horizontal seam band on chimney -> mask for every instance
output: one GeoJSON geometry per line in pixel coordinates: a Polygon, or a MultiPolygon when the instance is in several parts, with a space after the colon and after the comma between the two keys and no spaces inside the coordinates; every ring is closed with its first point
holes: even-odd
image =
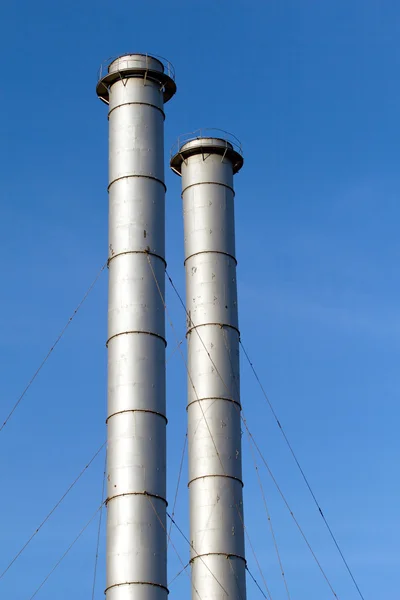
{"type": "Polygon", "coordinates": [[[193,325],[188,329],[186,333],[186,337],[194,330],[200,327],[209,326],[217,326],[221,328],[221,329],[226,328],[232,329],[232,330],[236,331],[240,339],[240,332],[238,328],[233,325],[225,323],[209,322],[200,324],[196,325],[193,325]]]}
{"type": "MultiPolygon", "coordinates": [[[[190,559],[189,564],[193,563],[196,559],[202,558],[210,556],[220,556],[224,557],[229,560],[231,558],[236,558],[242,560],[245,564],[246,567],[247,563],[247,562],[244,556],[232,553],[216,552],[208,552],[210,553],[198,554],[194,557],[190,559]]],[[[195,551],[193,547],[192,546],[192,550],[195,551]]]]}
{"type": "Polygon", "coordinates": [[[164,506],[168,506],[168,504],[167,500],[163,497],[157,494],[153,494],[149,492],[145,491],[141,491],[143,492],[128,492],[108,497],[107,498],[105,502],[106,506],[112,500],[114,500],[122,497],[135,496],[147,496],[153,498],[157,500],[161,500],[166,505],[164,506]]]}
{"type": "Polygon", "coordinates": [[[134,254],[144,254],[150,256],[152,256],[161,260],[164,264],[165,268],[167,267],[167,264],[165,259],[160,255],[149,250],[130,250],[128,251],[120,252],[116,254],[114,254],[110,257],[108,259],[108,265],[109,265],[111,261],[118,257],[123,255],[134,254]]]}
{"type": "Polygon", "coordinates": [[[227,478],[235,481],[241,484],[241,485],[243,489],[244,485],[243,481],[239,478],[231,475],[223,474],[206,474],[194,478],[189,481],[187,487],[191,487],[190,486],[193,482],[198,481],[198,480],[212,477],[216,477],[227,478]]]}
{"type": "Polygon", "coordinates": [[[204,250],[197,252],[190,255],[184,260],[184,266],[186,266],[186,262],[190,259],[196,256],[203,254],[221,254],[226,256],[232,259],[237,267],[237,263],[238,265],[236,258],[231,254],[223,251],[217,250],[204,250]]]}
{"type": "Polygon", "coordinates": [[[131,412],[149,413],[150,414],[158,416],[164,419],[166,424],[168,423],[168,419],[167,418],[164,414],[157,411],[146,409],[132,408],[134,409],[126,409],[119,411],[116,412],[109,415],[106,420],[106,424],[108,424],[109,419],[110,419],[115,416],[131,412]]]}
{"type": "Polygon", "coordinates": [[[228,189],[232,192],[234,198],[235,196],[235,192],[233,188],[225,183],[212,181],[201,181],[203,182],[199,182],[191,184],[182,189],[181,197],[183,198],[184,193],[189,189],[196,186],[203,185],[218,185],[224,187],[228,189]]]}
{"type": "Polygon", "coordinates": [[[239,401],[235,400],[231,398],[221,397],[205,397],[203,398],[198,398],[189,402],[187,405],[186,410],[187,410],[193,405],[200,402],[213,400],[216,401],[226,401],[231,403],[235,405],[240,409],[238,410],[242,410],[242,406],[239,401]]]}
{"type": "Polygon", "coordinates": [[[164,121],[165,119],[165,114],[163,110],[159,107],[156,105],[150,103],[144,102],[128,102],[120,104],[119,104],[109,110],[108,115],[108,119],[110,116],[115,110],[124,106],[135,105],[139,105],[148,106],[153,108],[159,111],[163,115],[164,121]]]}
{"type": "Polygon", "coordinates": [[[128,331],[120,332],[113,335],[109,337],[106,343],[106,347],[108,348],[109,342],[115,338],[123,335],[134,334],[141,334],[153,336],[163,341],[166,348],[167,346],[167,342],[165,338],[159,334],[153,332],[137,330],[130,330],[128,331]]]}
{"type": "Polygon", "coordinates": [[[115,183],[124,179],[136,178],[140,178],[149,179],[157,182],[161,184],[166,192],[167,192],[167,188],[164,182],[160,179],[156,177],[150,175],[142,174],[131,174],[127,175],[124,175],[119,177],[115,179],[110,182],[107,188],[108,191],[110,191],[111,186],[115,183]]]}
{"type": "Polygon", "coordinates": [[[131,582],[122,582],[118,584],[114,584],[110,586],[107,587],[104,591],[105,595],[110,589],[117,587],[128,585],[148,585],[157,587],[161,588],[167,592],[169,595],[169,591],[168,588],[164,585],[159,583],[143,581],[133,581],[131,582]]]}

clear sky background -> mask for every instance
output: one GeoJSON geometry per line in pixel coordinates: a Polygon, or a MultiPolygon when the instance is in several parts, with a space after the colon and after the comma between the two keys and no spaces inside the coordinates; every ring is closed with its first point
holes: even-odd
{"type": "MultiPolygon", "coordinates": [[[[400,4],[393,0],[216,0],[163,2],[92,0],[77,2],[1,0],[0,236],[2,241],[2,286],[0,320],[1,421],[8,413],[107,257],[107,109],[95,96],[96,72],[103,59],[130,51],[147,51],[166,56],[175,66],[178,92],[166,108],[166,162],[177,135],[206,125],[232,131],[243,142],[245,166],[235,178],[238,272],[242,339],[366,599],[399,598],[399,365],[400,349],[399,270],[399,142],[400,4]]],[[[0,571],[5,568],[105,439],[107,276],[105,272],[0,436],[0,571]]],[[[242,360],[242,402],[249,425],[340,599],[359,598],[287,449],[247,364],[242,360]]],[[[0,581],[0,598],[28,600],[100,504],[104,461],[103,451],[34,540],[0,581]]],[[[292,600],[322,600],[334,598],[266,472],[259,465],[292,600]]],[[[91,599],[97,531],[95,520],[36,596],[43,600],[91,599]]],[[[245,523],[274,600],[286,598],[247,441],[244,436],[245,523]]],[[[178,352],[168,362],[168,494],[172,504],[186,427],[186,373],[178,352]]],[[[184,294],[183,239],[179,180],[167,167],[167,261],[177,287],[184,294]]],[[[169,286],[167,300],[179,340],[184,337],[185,317],[169,286]]],[[[176,512],[177,523],[188,533],[186,464],[176,512]]],[[[171,584],[170,598],[188,598],[191,582],[184,574],[171,584]]],[[[103,527],[95,599],[103,599],[105,560],[103,527]]],[[[173,529],[173,543],[186,564],[189,552],[186,541],[173,529]]],[[[182,568],[170,546],[169,580],[182,568]]],[[[255,560],[248,546],[249,569],[263,586],[255,560]]],[[[248,598],[263,598],[248,578],[248,598]]],[[[176,345],[174,333],[168,328],[169,354],[176,345]]]]}

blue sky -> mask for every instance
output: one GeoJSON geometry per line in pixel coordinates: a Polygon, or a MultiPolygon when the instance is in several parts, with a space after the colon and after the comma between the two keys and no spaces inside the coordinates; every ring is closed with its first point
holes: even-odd
{"type": "MultiPolygon", "coordinates": [[[[0,4],[2,75],[0,138],[1,179],[0,228],[3,250],[0,337],[2,395],[1,418],[6,415],[100,268],[107,255],[107,109],[95,97],[96,72],[103,59],[129,51],[148,51],[165,56],[175,65],[178,93],[166,107],[165,156],[178,135],[205,125],[230,130],[243,142],[245,166],[235,180],[239,295],[242,338],[365,597],[396,597],[400,557],[398,508],[400,496],[398,420],[400,332],[399,291],[399,127],[400,6],[392,0],[280,1],[127,2],[115,1],[58,2],[17,0],[0,4]]],[[[2,571],[105,439],[107,278],[105,272],[0,437],[0,460],[3,489],[0,499],[0,567],[2,571]]],[[[340,599],[355,600],[357,595],[290,456],[247,364],[242,360],[242,400],[247,420],[340,599]]],[[[35,539],[0,582],[0,596],[28,600],[100,503],[104,457],[102,453],[35,539]]],[[[261,472],[292,599],[319,600],[333,597],[265,471],[261,472]]],[[[44,600],[91,597],[97,528],[94,522],[36,596],[44,600]]],[[[244,437],[246,525],[274,599],[285,598],[249,447],[244,437]]],[[[169,497],[173,499],[186,424],[186,376],[178,352],[168,362],[169,497]]],[[[180,291],[184,293],[183,242],[179,179],[167,169],[167,258],[170,272],[180,291]]],[[[185,318],[173,292],[168,288],[167,301],[179,340],[184,337],[185,318]]],[[[186,466],[178,501],[177,522],[188,532],[186,466]]],[[[191,586],[184,574],[171,585],[170,598],[187,598],[191,586]]],[[[104,597],[104,539],[103,535],[95,599],[104,597]]],[[[189,548],[175,530],[173,543],[186,563],[189,548]]],[[[170,580],[180,570],[180,564],[172,548],[169,559],[170,580]]],[[[253,557],[248,547],[249,568],[262,583],[253,557]]],[[[248,597],[263,597],[248,579],[248,597]]],[[[176,344],[173,332],[168,330],[169,353],[176,344]]]]}

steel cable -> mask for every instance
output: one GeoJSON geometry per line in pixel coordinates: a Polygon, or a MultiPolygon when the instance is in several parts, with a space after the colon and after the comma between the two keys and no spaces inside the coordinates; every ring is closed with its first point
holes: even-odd
{"type": "Polygon", "coordinates": [[[53,344],[42,361],[14,405],[6,418],[0,427],[0,433],[4,428],[10,419],[18,406],[39,374],[57,345],[60,341],[76,315],[97,282],[108,263],[105,263],[102,267],[89,287],[81,300],[68,320],[53,344]]]}
{"type": "MultiPolygon", "coordinates": [[[[189,540],[185,535],[181,529],[177,524],[175,520],[172,519],[171,515],[167,512],[168,517],[188,544],[189,544],[189,546],[193,548],[189,540]]],[[[249,573],[255,583],[260,590],[263,596],[268,600],[268,598],[260,586],[255,578],[251,573],[246,564],[246,569],[249,573]]],[[[180,575],[182,571],[181,571],[173,578],[172,582],[173,581],[180,575]]],[[[205,565],[210,572],[213,577],[215,578],[215,574],[214,576],[207,565],[205,565]]],[[[239,588],[239,594],[242,599],[242,595],[240,589],[239,588]]],[[[232,565],[230,561],[230,566],[233,572],[233,570],[232,565]]],[[[222,588],[228,596],[230,595],[222,588]]],[[[218,580],[217,581],[221,587],[222,587],[218,580]]],[[[236,576],[236,580],[237,582],[237,578],[236,576]]]]}
{"type": "Polygon", "coordinates": [[[229,562],[229,564],[232,574],[235,579],[236,587],[237,587],[240,598],[240,600],[245,600],[243,597],[238,578],[238,576],[233,567],[231,558],[229,555],[227,558],[229,562]]]}
{"type": "Polygon", "coordinates": [[[182,338],[176,345],[175,347],[170,353],[167,359],[166,360],[166,364],[169,363],[169,362],[175,354],[179,349],[181,346],[184,340],[182,338]]]}
{"type": "MultiPolygon", "coordinates": [[[[177,500],[182,472],[184,459],[186,450],[188,434],[186,430],[186,432],[181,457],[179,470],[177,482],[174,499],[172,510],[172,515],[174,518],[175,514],[175,511],[177,500]]],[[[171,535],[172,523],[171,521],[169,532],[167,543],[167,548],[168,546],[170,537],[171,535]]]]}
{"type": "Polygon", "coordinates": [[[92,600],[94,600],[95,595],[96,581],[98,561],[100,541],[102,520],[104,501],[105,503],[105,495],[107,463],[107,451],[105,454],[105,459],[103,477],[102,485],[101,504],[102,507],[100,511],[97,535],[96,548],[94,568],[93,582],[92,591],[92,600]]]}
{"type": "Polygon", "coordinates": [[[0,581],[11,567],[17,560],[21,555],[30,543],[39,532],[52,515],[60,505],[82,476],[90,466],[99,454],[106,444],[106,442],[104,442],[70,485],[61,497],[50,511],[45,518],[23,546],[10,562],[4,571],[0,575],[0,581]]]}
{"type": "Polygon", "coordinates": [[[221,588],[225,594],[229,597],[229,595],[227,591],[223,586],[222,584],[204,561],[203,557],[198,554],[193,545],[176,522],[172,517],[167,510],[167,516],[171,521],[177,529],[181,535],[200,559],[203,564],[221,588]]]}
{"type": "Polygon", "coordinates": [[[264,505],[266,512],[272,538],[280,569],[282,577],[288,600],[290,600],[290,595],[283,565],[275,534],[269,509],[267,504],[265,495],[264,490],[260,476],[258,466],[254,457],[251,445],[250,444],[250,449],[253,459],[254,466],[256,471],[258,481],[264,505]]]}
{"type": "Polygon", "coordinates": [[[188,577],[195,592],[199,598],[199,600],[203,600],[200,595],[194,584],[192,579],[187,571],[187,567],[188,567],[190,563],[185,565],[179,553],[171,539],[166,528],[163,521],[157,511],[152,501],[151,500],[150,496],[147,496],[149,502],[159,522],[167,536],[170,541],[171,545],[175,552],[183,568],[181,572],[184,571],[188,577]]]}
{"type": "Polygon", "coordinates": [[[56,563],[29,599],[32,600],[37,594],[40,590],[45,584],[64,559],[75,544],[79,539],[95,518],[97,514],[102,508],[104,504],[101,504],[89,520],[80,531],[79,533],[73,541],[68,547],[61,557],[56,563]]]}
{"type": "MultiPolygon", "coordinates": [[[[308,547],[315,561],[335,598],[338,598],[322,566],[318,560],[301,527],[294,515],[286,499],[259,448],[255,442],[254,438],[250,432],[242,410],[241,418],[249,438],[254,444],[274,483],[293,519],[308,547]]],[[[228,392],[228,394],[232,394],[221,375],[206,346],[197,328],[194,328],[202,345],[215,370],[224,386],[228,392]]],[[[184,302],[167,270],[166,273],[167,277],[181,304],[190,323],[192,323],[191,317],[186,309],[184,302]]],[[[240,408],[236,406],[236,402],[233,403],[240,412],[240,408]]],[[[233,402],[232,398],[229,399],[233,402]]]]}
{"type": "Polygon", "coordinates": [[[274,418],[293,458],[310,493],[315,504],[334,543],[360,597],[365,600],[363,594],[362,594],[350,567],[328,522],[320,506],[308,480],[293,449],[269,398],[264,388],[252,362],[241,340],[239,341],[244,354],[258,383],[263,395],[266,400],[274,418]]]}
{"type": "Polygon", "coordinates": [[[265,594],[260,586],[250,571],[246,565],[246,569],[249,574],[251,578],[258,588],[265,599],[266,598],[268,600],[267,596],[265,594]]]}
{"type": "Polygon", "coordinates": [[[168,588],[179,578],[182,573],[186,571],[186,570],[190,565],[190,563],[185,564],[183,567],[168,583],[168,588]]]}
{"type": "MultiPolygon", "coordinates": [[[[151,263],[149,255],[147,255],[147,260],[156,286],[166,314],[171,328],[174,333],[175,337],[178,338],[175,329],[173,322],[171,318],[163,295],[158,281],[151,263]]],[[[189,371],[187,363],[183,354],[180,345],[179,347],[179,352],[184,363],[186,368],[187,374],[197,398],[198,396],[192,379],[189,371]]],[[[193,546],[179,528],[176,523],[167,511],[167,515],[178,529],[183,536],[189,544],[192,549],[197,553],[194,549],[193,546]]],[[[226,591],[216,577],[211,571],[207,565],[205,565],[215,579],[227,595],[228,595],[226,591]]],[[[161,519],[156,512],[161,524],[163,525],[161,519]]],[[[151,501],[150,501],[153,507],[153,510],[156,510],[151,501]]],[[[203,563],[205,564],[202,558],[200,557],[203,563]]],[[[194,588],[197,594],[198,594],[197,590],[194,588]]],[[[203,415],[204,419],[204,413],[202,408],[203,415]]],[[[205,420],[207,425],[208,426],[207,420],[205,420]]],[[[213,441],[215,446],[215,443],[211,435],[213,441]]],[[[167,535],[168,537],[168,533],[166,530],[167,535]]]]}
{"type": "MultiPolygon", "coordinates": [[[[272,597],[267,584],[248,532],[245,526],[239,507],[235,504],[236,509],[244,531],[251,549],[265,587],[270,598],[272,600],[272,597]]],[[[176,337],[177,337],[173,323],[168,311],[167,306],[158,281],[151,263],[149,256],[147,256],[148,263],[151,271],[158,291],[165,310],[171,327],[176,337]]],[[[214,447],[217,456],[220,462],[222,469],[225,475],[225,469],[219,452],[204,412],[201,402],[198,403],[201,410],[203,418],[214,447]]],[[[199,397],[189,370],[187,362],[180,348],[179,350],[187,372],[188,378],[195,394],[198,401],[199,397]]],[[[172,281],[167,271],[166,272],[167,276],[177,293],[178,293],[172,281]]],[[[186,313],[189,319],[189,322],[192,322],[189,316],[183,303],[186,313]]],[[[179,294],[177,294],[182,304],[183,302],[179,294]]],[[[204,347],[204,343],[198,333],[204,347]]],[[[220,378],[222,379],[217,369],[216,369],[220,378]]],[[[208,352],[207,353],[211,360],[211,358],[208,352]]]]}
{"type": "MultiPolygon", "coordinates": [[[[278,561],[280,569],[283,582],[288,600],[290,600],[290,595],[286,578],[280,553],[278,546],[276,537],[269,509],[267,503],[264,490],[261,479],[256,459],[254,455],[252,446],[253,445],[249,444],[251,454],[256,474],[264,505],[266,513],[270,531],[275,551],[278,561]]],[[[230,349],[228,345],[227,338],[225,334],[225,330],[223,328],[223,337],[226,350],[227,351],[232,370],[233,368],[230,349]]],[[[237,382],[235,381],[237,387],[237,391],[240,392],[237,382]]]]}
{"type": "Polygon", "coordinates": [[[310,551],[328,585],[332,592],[335,598],[339,598],[338,597],[331,584],[322,566],[316,556],[308,540],[303,531],[281,489],[260,449],[255,441],[253,436],[250,432],[247,425],[246,420],[242,416],[242,421],[251,440],[267,470],[283,501],[294,521],[298,529],[310,551]]]}

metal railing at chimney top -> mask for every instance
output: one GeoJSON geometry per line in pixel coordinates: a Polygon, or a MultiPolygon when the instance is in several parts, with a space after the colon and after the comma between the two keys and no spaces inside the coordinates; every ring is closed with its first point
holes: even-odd
{"type": "MultiPolygon", "coordinates": [[[[210,138],[219,140],[225,142],[227,150],[230,144],[236,152],[243,156],[242,144],[238,138],[225,130],[217,128],[201,128],[189,133],[183,134],[179,136],[171,148],[170,155],[171,158],[177,154],[178,154],[183,145],[191,141],[204,139],[209,140],[210,138]]],[[[207,145],[210,143],[206,142],[204,143],[207,145]]]]}
{"type": "MultiPolygon", "coordinates": [[[[109,72],[109,65],[118,59],[121,59],[121,63],[125,57],[134,55],[144,57],[146,58],[146,64],[148,69],[151,70],[150,63],[152,59],[158,60],[162,65],[164,69],[164,73],[170,77],[175,82],[175,71],[174,67],[170,61],[161,56],[155,54],[145,53],[135,53],[132,52],[121,55],[110,57],[102,62],[98,71],[98,81],[105,77],[109,72]]],[[[127,70],[123,68],[121,71],[127,70]]]]}

